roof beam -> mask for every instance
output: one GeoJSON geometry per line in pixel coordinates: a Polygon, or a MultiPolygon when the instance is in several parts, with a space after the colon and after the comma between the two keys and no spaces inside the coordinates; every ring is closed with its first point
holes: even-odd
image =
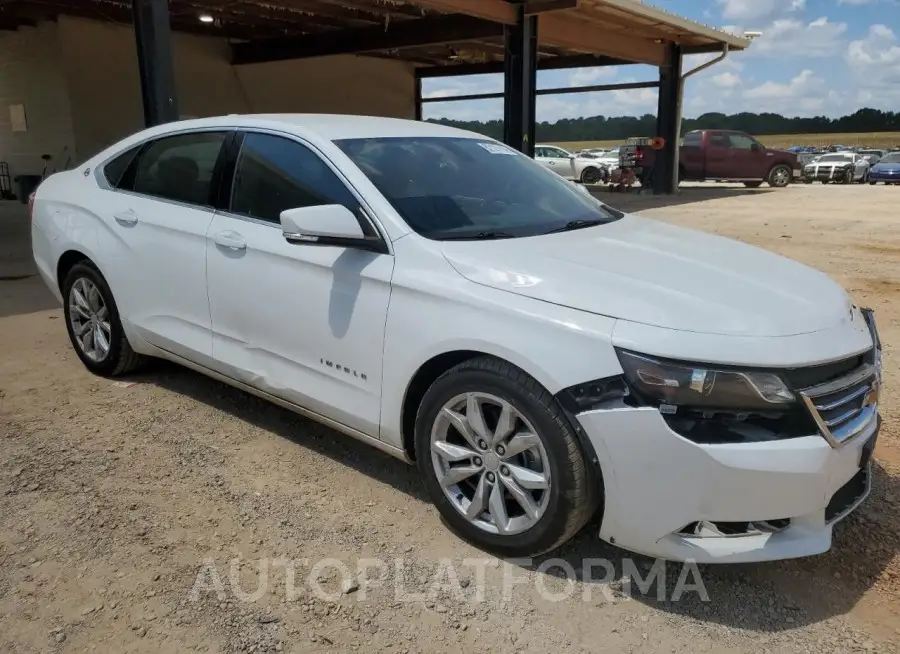
{"type": "Polygon", "coordinates": [[[282,38],[232,45],[232,63],[236,65],[346,54],[358,54],[370,52],[413,48],[439,44],[453,43],[501,36],[503,32],[502,25],[467,16],[456,16],[450,15],[391,23],[386,29],[381,26],[334,31],[297,37],[282,38]]]}
{"type": "MultiPolygon", "coordinates": [[[[594,53],[601,51],[606,55],[617,57],[631,61],[659,66],[665,62],[665,45],[652,40],[605,29],[602,24],[587,22],[576,17],[566,15],[560,10],[577,8],[578,2],[570,3],[565,0],[532,0],[524,5],[526,14],[542,13],[538,27],[538,39],[540,44],[554,45],[587,53],[594,53]]],[[[515,5],[501,0],[410,0],[417,4],[436,11],[465,14],[505,24],[515,24],[517,11],[515,5]]]]}
{"type": "Polygon", "coordinates": [[[530,0],[525,4],[524,11],[526,16],[541,14],[562,10],[575,9],[579,6],[580,0],[530,0]]]}
{"type": "MultiPolygon", "coordinates": [[[[571,56],[545,57],[538,59],[537,70],[553,70],[589,67],[628,65],[634,62],[609,57],[590,55],[575,55],[571,56]]],[[[502,73],[505,65],[501,62],[462,64],[456,64],[416,68],[415,73],[420,79],[469,75],[502,73]]]]}
{"type": "Polygon", "coordinates": [[[627,34],[607,31],[597,24],[571,19],[562,15],[552,13],[541,17],[538,29],[538,38],[540,43],[564,47],[587,53],[595,53],[599,51],[606,55],[634,62],[662,66],[666,59],[665,45],[652,40],[627,34]]]}
{"type": "Polygon", "coordinates": [[[515,24],[517,19],[515,6],[502,0],[409,0],[422,7],[435,11],[446,13],[466,14],[472,16],[495,22],[507,24],[515,24]]]}

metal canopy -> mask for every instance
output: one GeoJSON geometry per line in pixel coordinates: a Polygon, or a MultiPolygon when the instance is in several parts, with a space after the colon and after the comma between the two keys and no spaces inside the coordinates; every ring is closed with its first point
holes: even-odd
{"type": "MultiPolygon", "coordinates": [[[[344,53],[398,59],[425,66],[444,67],[501,64],[505,48],[502,26],[516,24],[517,4],[506,0],[169,0],[170,23],[172,30],[227,38],[235,42],[235,61],[247,63],[344,53]],[[211,21],[200,22],[200,15],[211,21]]],[[[732,51],[746,48],[749,41],[667,13],[635,0],[528,0],[524,5],[525,16],[540,16],[537,57],[539,69],[547,59],[593,54],[625,62],[665,65],[667,43],[679,44],[685,54],[723,50],[726,43],[732,51]]],[[[131,0],[4,0],[0,5],[0,29],[14,29],[64,15],[131,24],[131,0]]]]}

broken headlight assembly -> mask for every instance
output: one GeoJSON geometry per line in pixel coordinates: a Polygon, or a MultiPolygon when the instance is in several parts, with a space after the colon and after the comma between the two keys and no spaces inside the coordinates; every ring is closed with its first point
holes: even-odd
{"type": "Polygon", "coordinates": [[[767,441],[800,436],[815,433],[815,427],[792,391],[778,373],[769,371],[743,369],[660,359],[624,350],[616,350],[629,391],[626,403],[640,406],[654,406],[659,410],[670,429],[691,441],[707,444],[767,441]]]}
{"type": "Polygon", "coordinates": [[[796,401],[796,397],[776,373],[736,370],[656,359],[619,349],[618,356],[628,383],[637,396],[659,406],[662,413],[676,413],[680,406],[698,409],[724,409],[740,411],[770,410],[780,410],[796,401]]]}

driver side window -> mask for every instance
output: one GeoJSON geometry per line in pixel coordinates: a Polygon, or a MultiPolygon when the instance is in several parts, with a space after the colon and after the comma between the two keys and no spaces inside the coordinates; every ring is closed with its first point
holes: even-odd
{"type": "Polygon", "coordinates": [[[280,136],[253,132],[245,134],[235,170],[230,207],[231,212],[279,224],[281,212],[287,209],[335,204],[341,204],[358,216],[359,203],[344,183],[318,155],[300,143],[280,136]]]}
{"type": "Polygon", "coordinates": [[[759,145],[754,139],[746,135],[740,134],[729,134],[730,146],[735,149],[750,150],[759,145]]]}

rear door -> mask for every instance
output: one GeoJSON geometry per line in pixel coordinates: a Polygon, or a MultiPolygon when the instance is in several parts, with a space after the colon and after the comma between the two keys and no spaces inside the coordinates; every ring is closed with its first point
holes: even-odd
{"type": "Polygon", "coordinates": [[[682,140],[679,152],[679,160],[680,166],[684,171],[684,175],[686,179],[704,179],[706,175],[704,153],[702,145],[702,140],[703,132],[699,131],[687,132],[682,140]]]}
{"type": "Polygon", "coordinates": [[[147,342],[199,363],[207,363],[213,350],[206,276],[206,234],[214,214],[212,197],[228,131],[220,129],[186,131],[164,136],[144,144],[126,169],[120,173],[115,169],[116,159],[110,162],[104,172],[115,176],[115,191],[106,204],[115,234],[125,246],[126,258],[115,265],[123,289],[121,313],[147,342]]]}
{"type": "Polygon", "coordinates": [[[706,133],[705,162],[705,169],[703,178],[710,179],[728,179],[734,177],[735,169],[733,162],[734,152],[727,134],[719,131],[712,131],[706,133]]]}

